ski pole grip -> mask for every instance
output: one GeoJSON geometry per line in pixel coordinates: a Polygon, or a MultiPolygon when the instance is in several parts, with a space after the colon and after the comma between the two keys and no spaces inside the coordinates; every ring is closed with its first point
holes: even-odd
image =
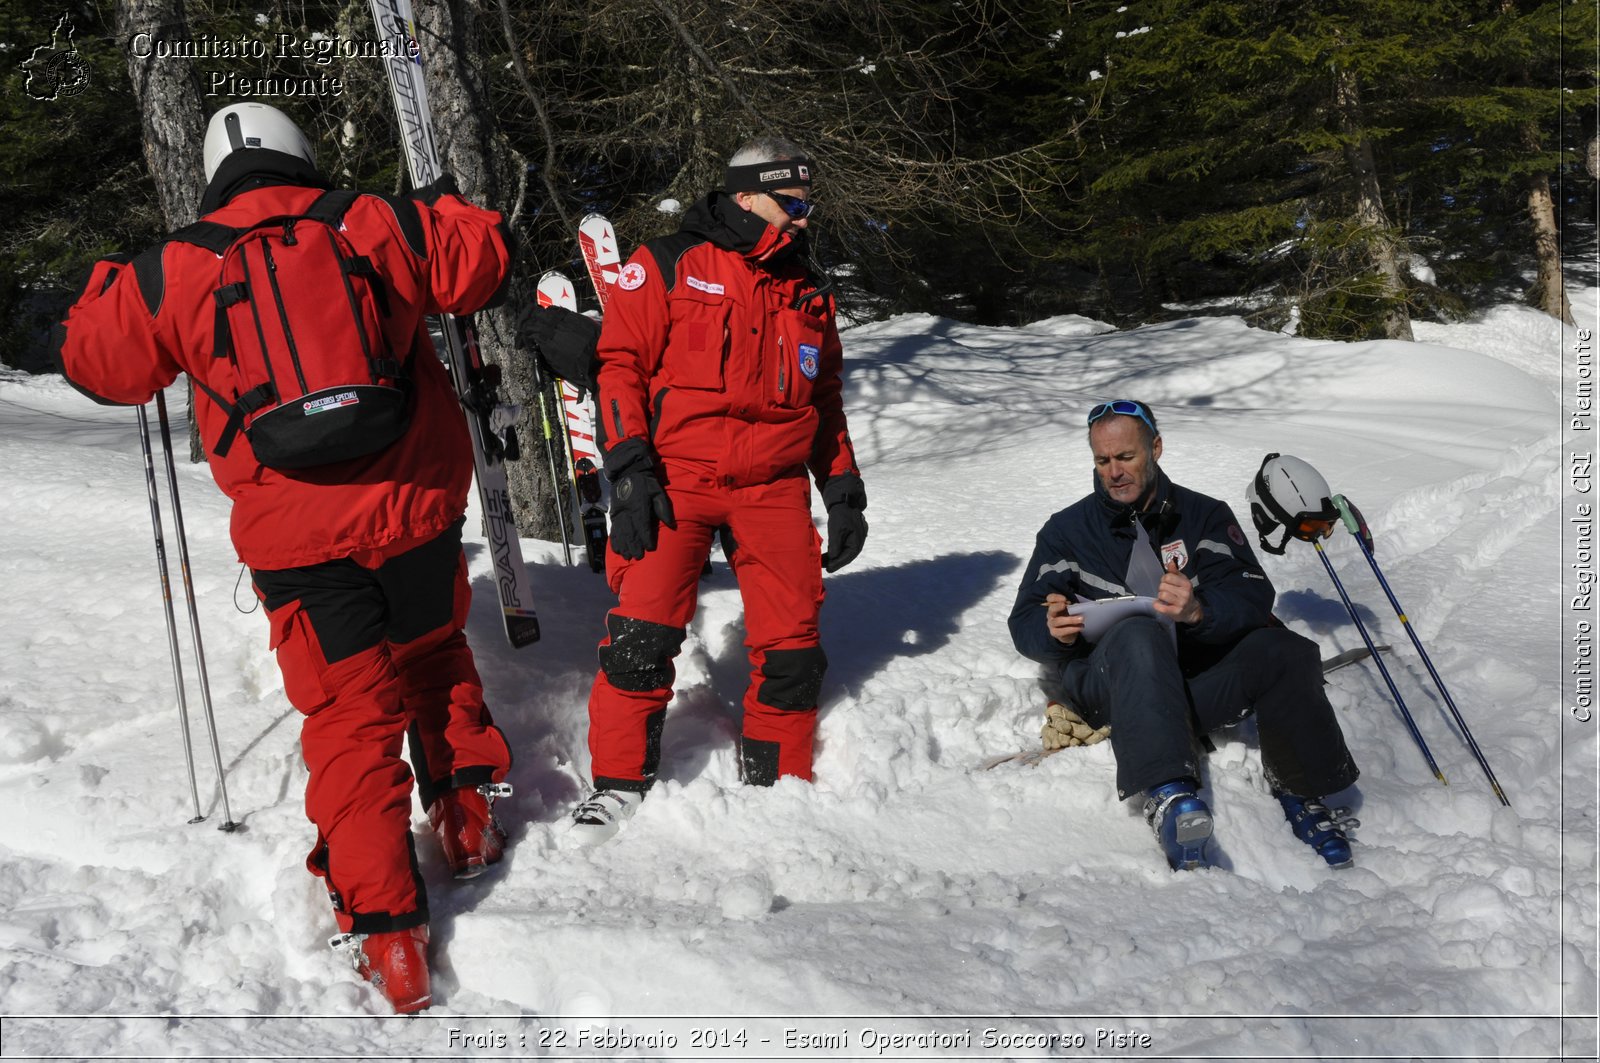
{"type": "Polygon", "coordinates": [[[1351,535],[1359,535],[1359,528],[1348,501],[1342,494],[1335,494],[1332,499],[1346,529],[1351,535]]]}
{"type": "Polygon", "coordinates": [[[1373,540],[1370,532],[1359,509],[1342,494],[1332,496],[1331,500],[1335,506],[1347,531],[1362,542],[1370,553],[1373,548],[1373,540]]]}

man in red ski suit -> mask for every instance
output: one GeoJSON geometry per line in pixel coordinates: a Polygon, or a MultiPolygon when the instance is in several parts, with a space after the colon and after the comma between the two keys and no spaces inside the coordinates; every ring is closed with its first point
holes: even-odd
{"type": "Polygon", "coordinates": [[[714,536],[718,534],[742,594],[752,675],[743,699],[742,774],[747,784],[770,785],[783,775],[810,780],[818,697],[827,661],[817,639],[824,567],[834,572],[856,557],[866,540],[865,493],[848,434],[841,396],[842,353],[832,296],[807,264],[806,230],[814,168],[796,145],[767,137],[750,143],[731,158],[723,191],[714,191],[687,211],[679,233],[647,243],[623,267],[600,334],[598,415],[612,490],[612,526],[606,572],[620,603],[609,613],[589,705],[591,768],[596,792],[575,810],[572,831],[584,845],[605,841],[632,813],[656,778],[666,703],[672,698],[673,665],[696,607],[698,582],[714,536]],[[830,517],[827,554],[811,519],[809,473],[818,481],[830,517]]]}
{"type": "MultiPolygon", "coordinates": [[[[426,960],[428,907],[410,833],[412,773],[401,753],[408,735],[420,795],[453,873],[467,877],[500,858],[504,835],[488,807],[511,763],[509,744],[491,720],[464,629],[470,595],[460,537],[472,471],[471,441],[448,376],[435,353],[423,315],[473,312],[502,298],[513,248],[499,214],[467,204],[448,177],[408,198],[356,196],[339,224],[343,236],[375,269],[388,293],[383,332],[391,352],[410,352],[412,421],[402,436],[374,454],[290,472],[261,464],[242,433],[220,447],[229,415],[214,397],[234,391],[228,359],[214,356],[219,260],[214,252],[174,237],[134,258],[101,261],[56,336],[64,372],[76,387],[102,403],[142,404],[185,372],[196,382],[194,413],[215,480],[232,502],[231,537],[263,600],[287,698],[302,714],[301,748],[309,774],[304,808],[319,832],[307,867],[326,882],[342,937],[360,971],[401,1011],[416,1011],[432,1002],[426,960]]],[[[206,134],[205,220],[240,229],[273,216],[300,214],[328,188],[304,136],[284,114],[247,102],[216,113],[206,134]]]]}

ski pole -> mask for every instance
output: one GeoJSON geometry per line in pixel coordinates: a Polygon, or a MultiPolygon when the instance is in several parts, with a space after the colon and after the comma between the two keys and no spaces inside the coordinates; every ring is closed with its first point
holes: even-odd
{"type": "Polygon", "coordinates": [[[183,747],[195,816],[188,822],[195,823],[205,819],[200,806],[189,724],[187,703],[171,591],[171,585],[158,498],[148,417],[144,406],[138,406],[136,411],[145,470],[157,561],[172,664],[183,747]]]}
{"type": "Polygon", "coordinates": [[[551,478],[552,493],[556,506],[566,564],[570,567],[574,562],[562,500],[562,493],[555,453],[555,437],[548,405],[550,386],[544,375],[540,362],[542,354],[535,343],[531,358],[535,391],[537,395],[542,429],[551,478]]]}
{"type": "Polygon", "coordinates": [[[1411,735],[1436,778],[1443,784],[1448,785],[1448,781],[1439,769],[1399,691],[1347,593],[1328,558],[1320,541],[1312,540],[1312,544],[1334,584],[1360,635],[1370,652],[1371,658],[1377,666],[1396,704],[1411,735]]]}
{"type": "Polygon", "coordinates": [[[1456,722],[1470,750],[1482,769],[1494,793],[1504,806],[1511,807],[1509,802],[1468,725],[1458,709],[1409,619],[1375,559],[1370,531],[1359,510],[1341,494],[1332,499],[1340,512],[1347,528],[1358,542],[1376,577],[1456,722]]]}
{"type": "Polygon", "coordinates": [[[233,832],[239,826],[232,818],[225,780],[225,773],[221,756],[192,578],[173,452],[169,420],[163,391],[158,391],[155,396],[175,531],[179,549],[180,571],[182,576],[202,698],[203,711],[225,819],[218,829],[227,832],[233,832]]]}

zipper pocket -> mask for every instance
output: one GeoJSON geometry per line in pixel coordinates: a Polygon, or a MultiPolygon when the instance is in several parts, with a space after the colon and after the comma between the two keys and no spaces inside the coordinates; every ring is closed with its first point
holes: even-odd
{"type": "Polygon", "coordinates": [[[309,390],[305,379],[280,286],[277,279],[277,267],[270,250],[270,244],[265,237],[261,237],[260,241],[279,318],[301,393],[305,394],[309,390]]]}

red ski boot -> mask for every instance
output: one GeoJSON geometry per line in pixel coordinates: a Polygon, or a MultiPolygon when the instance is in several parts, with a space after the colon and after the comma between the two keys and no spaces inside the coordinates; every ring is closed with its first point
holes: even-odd
{"type": "Polygon", "coordinates": [[[426,924],[401,930],[363,935],[344,935],[333,940],[336,948],[350,947],[357,972],[381,991],[398,1014],[410,1014],[429,1007],[432,1003],[430,977],[427,959],[429,932],[426,924]]]}
{"type": "Polygon", "coordinates": [[[464,787],[449,791],[437,798],[428,811],[430,823],[439,839],[445,859],[455,878],[475,877],[502,858],[506,835],[491,810],[494,798],[510,795],[511,787],[504,783],[475,787],[464,787]]]}

